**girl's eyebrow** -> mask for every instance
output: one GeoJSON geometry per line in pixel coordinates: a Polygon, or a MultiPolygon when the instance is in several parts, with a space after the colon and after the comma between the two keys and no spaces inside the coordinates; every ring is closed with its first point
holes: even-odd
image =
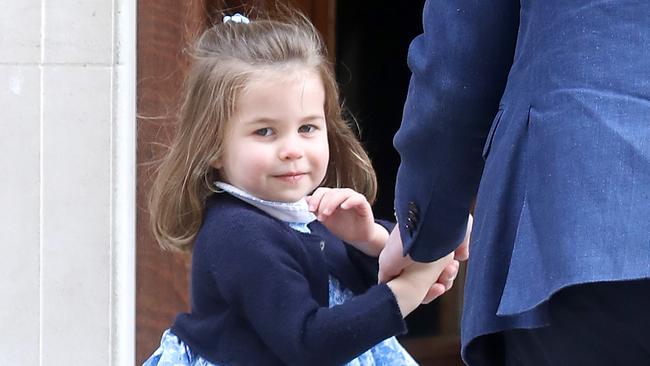
{"type": "MultiPolygon", "coordinates": [[[[246,122],[244,123],[249,124],[276,124],[280,122],[280,120],[272,118],[264,117],[259,117],[246,122]]],[[[300,122],[319,120],[325,120],[325,116],[323,115],[310,115],[302,118],[300,122]]]]}
{"type": "Polygon", "coordinates": [[[269,118],[259,117],[261,118],[256,118],[252,120],[247,121],[246,124],[258,124],[273,123],[277,123],[277,120],[269,118]]]}
{"type": "Polygon", "coordinates": [[[322,120],[325,120],[325,116],[323,115],[310,115],[305,117],[301,120],[304,122],[305,121],[322,120]]]}

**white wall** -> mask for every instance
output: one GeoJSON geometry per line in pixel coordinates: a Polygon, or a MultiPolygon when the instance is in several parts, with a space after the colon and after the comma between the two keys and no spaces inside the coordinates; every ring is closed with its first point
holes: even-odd
{"type": "Polygon", "coordinates": [[[0,325],[0,365],[132,365],[134,360],[135,144],[135,0],[0,0],[0,182],[0,325]]]}

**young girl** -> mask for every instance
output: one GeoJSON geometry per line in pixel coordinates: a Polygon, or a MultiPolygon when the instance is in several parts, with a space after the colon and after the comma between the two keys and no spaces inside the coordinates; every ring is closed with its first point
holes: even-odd
{"type": "Polygon", "coordinates": [[[386,284],[377,284],[377,257],[387,239],[389,225],[375,223],[369,202],[375,198],[376,180],[369,158],[341,116],[336,83],[316,31],[304,16],[293,13],[277,20],[250,20],[240,15],[229,17],[200,36],[195,52],[195,61],[189,75],[176,139],[159,172],[152,191],[151,212],[155,236],[163,247],[192,251],[191,313],[180,314],[170,329],[165,332],[160,347],[144,365],[411,365],[416,363],[392,336],[406,332],[403,318],[418,306],[446,266],[458,270],[450,256],[432,264],[416,264],[386,284]]]}

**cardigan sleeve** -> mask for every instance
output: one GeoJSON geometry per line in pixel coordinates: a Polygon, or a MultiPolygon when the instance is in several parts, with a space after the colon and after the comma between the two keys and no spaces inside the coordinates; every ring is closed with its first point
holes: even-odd
{"type": "Polygon", "coordinates": [[[405,332],[405,325],[393,293],[385,284],[372,286],[366,293],[354,297],[344,304],[329,308],[320,306],[311,293],[309,282],[305,275],[309,268],[300,247],[302,243],[269,222],[259,222],[255,226],[239,227],[238,237],[246,237],[244,241],[236,242],[220,241],[211,255],[210,261],[214,264],[212,272],[219,291],[228,303],[248,320],[260,337],[277,356],[288,364],[332,365],[345,363],[388,337],[405,332]]]}

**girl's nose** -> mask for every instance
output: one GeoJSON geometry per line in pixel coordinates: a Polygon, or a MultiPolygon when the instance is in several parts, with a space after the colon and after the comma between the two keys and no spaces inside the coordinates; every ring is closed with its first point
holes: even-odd
{"type": "Polygon", "coordinates": [[[303,157],[304,151],[300,142],[295,139],[287,139],[287,140],[280,151],[280,160],[292,160],[299,159],[303,157]]]}

